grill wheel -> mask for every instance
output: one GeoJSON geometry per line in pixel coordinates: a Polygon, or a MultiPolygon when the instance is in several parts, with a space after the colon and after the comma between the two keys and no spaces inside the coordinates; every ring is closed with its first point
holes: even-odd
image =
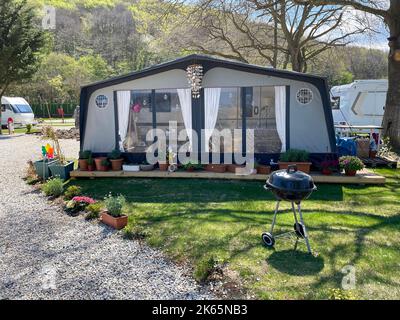
{"type": "Polygon", "coordinates": [[[262,234],[262,240],[265,246],[266,245],[268,247],[273,247],[275,243],[275,239],[274,238],[270,233],[265,232],[263,233],[262,234]]]}

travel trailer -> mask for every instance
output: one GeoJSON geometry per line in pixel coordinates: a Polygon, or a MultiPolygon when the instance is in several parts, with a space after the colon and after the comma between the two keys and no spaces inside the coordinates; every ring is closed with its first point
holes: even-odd
{"type": "MultiPolygon", "coordinates": [[[[168,132],[168,121],[176,121],[179,131],[186,130],[190,145],[190,132],[195,132],[200,138],[203,133],[205,137],[198,146],[198,154],[208,153],[211,157],[214,150],[208,132],[215,130],[238,130],[242,131],[240,143],[241,150],[244,154],[249,141],[245,133],[247,129],[254,129],[254,153],[257,160],[269,163],[271,159],[278,160],[279,154],[291,148],[308,150],[312,162],[317,162],[330,154],[336,154],[335,136],[328,87],[325,79],[317,76],[236,62],[198,55],[191,55],[122,76],[84,86],[81,91],[80,102],[80,136],[81,150],[90,150],[97,156],[106,154],[115,148],[120,149],[127,160],[140,164],[145,157],[146,150],[152,142],[147,141],[146,136],[150,129],[161,129],[168,132]],[[193,66],[202,70],[202,78],[200,90],[194,94],[188,82],[188,76],[193,66]]],[[[232,154],[237,152],[234,147],[230,149],[224,146],[224,153],[232,154]]]]}
{"type": "Polygon", "coordinates": [[[383,117],[387,91],[388,89],[388,80],[357,80],[350,84],[332,87],[331,91],[332,111],[335,125],[352,126],[381,126],[383,117]]]}
{"type": "Polygon", "coordinates": [[[27,126],[25,125],[29,124],[35,124],[34,118],[34,114],[28,102],[24,99],[20,97],[1,97],[1,126],[6,128],[8,119],[11,118],[13,121],[15,128],[27,126]]]}

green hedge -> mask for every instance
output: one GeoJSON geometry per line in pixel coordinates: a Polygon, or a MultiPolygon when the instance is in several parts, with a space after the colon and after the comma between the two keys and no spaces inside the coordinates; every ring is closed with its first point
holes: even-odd
{"type": "Polygon", "coordinates": [[[31,106],[36,118],[48,118],[49,116],[49,111],[51,116],[56,118],[59,117],[57,110],[61,106],[64,110],[64,117],[72,117],[75,109],[78,104],[78,103],[74,102],[71,102],[67,103],[62,103],[64,104],[56,103],[43,104],[37,103],[32,103],[31,106]]]}

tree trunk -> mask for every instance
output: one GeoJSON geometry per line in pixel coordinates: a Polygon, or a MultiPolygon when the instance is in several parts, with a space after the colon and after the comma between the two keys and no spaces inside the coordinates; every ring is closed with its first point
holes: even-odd
{"type": "MultiPolygon", "coordinates": [[[[386,21],[388,25],[391,37],[390,46],[391,47],[388,62],[388,88],[386,105],[383,120],[384,136],[389,137],[392,147],[398,151],[400,150],[400,59],[395,60],[395,54],[396,50],[400,50],[400,0],[397,4],[393,4],[390,10],[390,14],[386,21]]],[[[396,54],[400,56],[400,52],[396,54]]]]}
{"type": "Polygon", "coordinates": [[[292,66],[292,69],[293,71],[302,72],[302,68],[301,53],[296,49],[292,50],[291,51],[290,58],[292,66]]]}

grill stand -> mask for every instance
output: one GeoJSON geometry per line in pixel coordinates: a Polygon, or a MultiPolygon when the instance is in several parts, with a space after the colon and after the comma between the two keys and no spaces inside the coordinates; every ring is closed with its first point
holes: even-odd
{"type": "MultiPolygon", "coordinates": [[[[294,216],[295,224],[294,226],[296,235],[295,250],[297,249],[297,245],[300,238],[304,238],[306,243],[307,249],[310,254],[312,253],[309,241],[308,235],[301,210],[301,206],[300,201],[296,203],[297,207],[297,211],[296,213],[295,202],[291,202],[292,211],[294,216]],[[298,222],[297,213],[298,211],[300,222],[298,222]]],[[[269,234],[267,233],[263,233],[262,238],[264,243],[268,246],[273,246],[275,242],[274,238],[282,237],[293,233],[289,232],[279,234],[274,237],[273,234],[274,227],[276,223],[276,218],[278,213],[281,200],[277,200],[276,206],[271,226],[269,234]]]]}

